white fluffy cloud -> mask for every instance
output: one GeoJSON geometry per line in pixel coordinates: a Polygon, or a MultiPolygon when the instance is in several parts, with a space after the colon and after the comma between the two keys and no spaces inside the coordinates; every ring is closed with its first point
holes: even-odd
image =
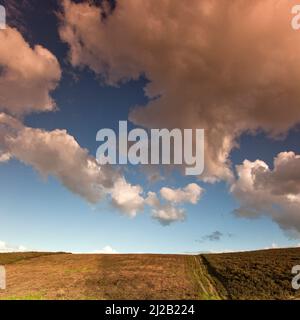
{"type": "Polygon", "coordinates": [[[184,221],[186,218],[186,214],[184,209],[178,206],[186,202],[189,203],[196,204],[199,200],[203,190],[201,187],[194,183],[192,183],[181,189],[173,189],[164,187],[160,189],[160,194],[163,201],[159,199],[156,193],[152,192],[148,192],[147,198],[145,200],[145,204],[149,205],[152,209],[152,217],[157,220],[163,225],[168,225],[174,222],[180,221],[184,221]]]}
{"type": "Polygon", "coordinates": [[[0,152],[0,163],[2,162],[6,162],[10,160],[11,156],[9,153],[0,152]]]}
{"type": "Polygon", "coordinates": [[[272,171],[267,164],[261,160],[257,160],[253,162],[245,160],[242,165],[237,166],[237,171],[238,177],[231,187],[231,191],[239,201],[242,206],[235,212],[238,216],[255,218],[261,215],[268,215],[284,230],[291,236],[300,236],[300,174],[300,156],[292,152],[281,152],[274,160],[274,167],[272,171]]]}
{"type": "Polygon", "coordinates": [[[158,220],[164,225],[179,221],[185,220],[185,210],[177,206],[186,203],[197,204],[203,191],[201,187],[194,183],[188,185],[182,189],[161,188],[160,193],[163,204],[155,192],[149,192],[146,198],[143,197],[143,188],[138,185],[133,185],[126,181],[124,177],[120,172],[115,170],[110,166],[99,166],[95,159],[89,155],[87,150],[80,147],[76,140],[64,130],[59,130],[47,131],[24,126],[21,122],[6,114],[0,112],[0,149],[2,149],[1,160],[5,161],[13,157],[24,163],[33,167],[44,177],[51,175],[55,177],[65,186],[74,193],[79,195],[91,203],[97,203],[105,197],[109,197],[113,206],[117,208],[129,217],[135,217],[139,212],[143,211],[145,205],[151,206],[152,212],[152,217],[158,220]]]}
{"type": "Polygon", "coordinates": [[[96,203],[102,199],[105,195],[110,195],[112,200],[113,205],[129,216],[134,216],[143,209],[143,204],[144,200],[140,195],[143,191],[141,187],[132,185],[126,182],[125,178],[117,171],[108,166],[104,166],[100,167],[94,158],[89,155],[87,150],[80,147],[76,140],[64,130],[60,130],[48,131],[26,127],[19,121],[3,113],[0,113],[0,149],[4,150],[3,155],[8,155],[15,158],[28,165],[32,166],[44,177],[51,175],[55,177],[63,183],[68,189],[84,198],[91,203],[96,203]]]}
{"type": "Polygon", "coordinates": [[[135,217],[138,212],[143,210],[144,206],[144,199],[141,195],[143,190],[140,186],[136,185],[132,185],[126,181],[123,177],[117,180],[114,185],[111,193],[112,201],[113,205],[131,217],[135,217]]]}
{"type": "Polygon", "coordinates": [[[237,138],[244,132],[254,132],[259,128],[272,135],[283,133],[300,121],[300,59],[300,33],[293,30],[290,24],[293,1],[255,0],[247,2],[233,1],[229,7],[227,1],[211,0],[192,0],[187,3],[180,0],[164,0],[154,4],[152,0],[138,1],[134,0],[118,1],[115,10],[111,13],[107,5],[98,7],[85,3],[76,3],[69,0],[63,0],[64,9],[60,29],[60,37],[70,45],[70,61],[75,66],[87,66],[100,76],[106,83],[114,85],[130,79],[135,79],[144,74],[150,81],[144,89],[149,98],[153,98],[146,107],[135,108],[130,115],[130,119],[137,124],[151,128],[202,128],[206,129],[205,150],[205,171],[201,178],[207,181],[214,181],[218,179],[233,180],[229,158],[230,151],[237,145],[237,138]]]}
{"type": "Polygon", "coordinates": [[[177,204],[187,202],[185,203],[190,203],[195,204],[198,202],[203,191],[203,189],[198,185],[194,183],[192,183],[181,189],[173,189],[165,187],[163,187],[160,191],[161,196],[166,200],[173,203],[177,204]]]}
{"type": "Polygon", "coordinates": [[[98,202],[103,195],[105,187],[110,189],[113,185],[113,177],[112,172],[106,172],[105,168],[100,168],[93,157],[89,156],[87,150],[80,147],[74,138],[67,133],[66,130],[60,130],[48,131],[26,127],[19,123],[14,127],[7,127],[11,123],[12,118],[4,114],[0,114],[0,131],[6,130],[2,137],[2,146],[8,153],[22,162],[33,167],[43,176],[53,175],[57,178],[68,188],[73,192],[82,196],[92,203],[98,202]]]}
{"type": "Polygon", "coordinates": [[[23,252],[28,251],[25,246],[19,245],[21,246],[10,245],[3,241],[0,241],[0,253],[17,252],[23,252]]]}
{"type": "Polygon", "coordinates": [[[0,31],[0,112],[4,111],[10,114],[18,116],[31,112],[52,111],[55,107],[55,103],[50,96],[50,92],[55,89],[61,77],[61,72],[59,64],[55,56],[46,49],[39,45],[37,45],[32,49],[19,32],[15,29],[8,27],[4,30],[0,31]]]}
{"type": "Polygon", "coordinates": [[[91,253],[102,254],[117,254],[118,252],[110,246],[108,245],[104,247],[101,250],[97,250],[91,253]]]}
{"type": "Polygon", "coordinates": [[[55,103],[51,98],[49,94],[56,86],[61,76],[61,71],[57,59],[46,49],[38,45],[32,49],[19,32],[15,29],[9,27],[0,32],[0,156],[0,162],[5,162],[13,157],[34,168],[44,177],[51,175],[55,177],[70,190],[92,203],[96,203],[107,195],[111,195],[112,203],[128,216],[134,216],[143,206],[143,200],[139,195],[142,191],[141,187],[128,184],[122,175],[108,166],[100,167],[94,158],[89,155],[87,150],[80,147],[76,140],[64,130],[58,130],[48,131],[26,127],[16,118],[27,113],[38,111],[52,111],[55,107],[55,103]]]}
{"type": "Polygon", "coordinates": [[[168,225],[174,222],[183,221],[185,220],[186,216],[184,209],[175,207],[169,204],[165,204],[167,205],[162,205],[157,208],[152,209],[152,216],[153,218],[158,220],[162,225],[168,225]]]}

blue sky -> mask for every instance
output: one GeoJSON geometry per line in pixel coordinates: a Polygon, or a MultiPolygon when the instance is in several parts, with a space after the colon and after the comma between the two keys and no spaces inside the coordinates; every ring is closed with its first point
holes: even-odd
{"type": "MultiPolygon", "coordinates": [[[[190,183],[198,183],[205,191],[198,204],[184,204],[188,219],[164,226],[151,218],[151,209],[147,207],[135,217],[131,218],[121,213],[106,200],[95,204],[91,204],[65,187],[54,177],[43,178],[33,167],[14,158],[0,165],[0,240],[12,246],[22,245],[29,249],[51,251],[92,252],[108,246],[121,253],[132,252],[182,253],[186,252],[246,250],[276,246],[296,246],[300,241],[297,237],[291,238],[267,215],[260,215],[256,218],[238,217],[233,213],[240,205],[235,196],[229,192],[230,186],[228,182],[222,181],[212,184],[193,177],[182,176],[176,172],[166,176],[164,180],[149,184],[138,168],[131,166],[126,172],[126,178],[130,183],[142,185],[144,192],[152,191],[158,193],[162,187],[181,188],[190,183]],[[211,241],[206,237],[218,230],[222,234],[218,240],[211,241]]],[[[58,31],[58,22],[55,13],[59,8],[54,0],[46,3],[36,1],[34,7],[20,6],[18,22],[14,17],[15,11],[10,12],[8,23],[16,27],[30,45],[39,44],[46,48],[57,58],[62,70],[62,77],[57,87],[51,94],[59,110],[52,112],[31,113],[24,116],[22,120],[25,126],[50,131],[57,129],[66,129],[69,135],[73,136],[81,147],[88,149],[90,155],[95,157],[98,144],[95,139],[97,131],[102,128],[117,128],[118,121],[128,119],[131,110],[136,106],[146,106],[150,100],[143,90],[149,81],[146,74],[115,86],[100,82],[98,75],[86,66],[76,68],[68,62],[69,46],[61,41],[58,31]]],[[[279,139],[270,138],[262,129],[252,134],[245,132],[237,138],[240,147],[232,150],[229,157],[233,168],[247,159],[251,161],[261,159],[273,169],[273,159],[282,151],[300,152],[300,134],[294,125],[279,139]]]]}

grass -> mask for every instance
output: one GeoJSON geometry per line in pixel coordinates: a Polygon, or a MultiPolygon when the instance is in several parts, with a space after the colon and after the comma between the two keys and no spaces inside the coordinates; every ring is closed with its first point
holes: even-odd
{"type": "Polygon", "coordinates": [[[0,300],[31,300],[43,300],[45,299],[43,294],[39,293],[33,293],[23,296],[10,296],[6,297],[3,299],[2,299],[0,297],[0,300]]]}
{"type": "Polygon", "coordinates": [[[223,290],[219,292],[216,290],[215,279],[211,277],[202,261],[202,256],[188,256],[187,258],[188,260],[190,273],[198,293],[198,299],[203,300],[219,300],[225,297],[223,290]]]}
{"type": "Polygon", "coordinates": [[[55,254],[59,254],[59,253],[39,252],[26,252],[22,253],[0,253],[0,265],[5,265],[18,262],[24,260],[35,258],[47,255],[55,254]]]}

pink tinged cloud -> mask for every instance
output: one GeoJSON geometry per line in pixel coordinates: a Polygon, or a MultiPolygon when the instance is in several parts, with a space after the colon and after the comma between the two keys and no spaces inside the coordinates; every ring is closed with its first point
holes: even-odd
{"type": "Polygon", "coordinates": [[[123,176],[117,171],[108,166],[100,167],[95,158],[89,155],[87,150],[80,147],[74,137],[68,134],[66,130],[58,130],[48,131],[26,127],[18,118],[28,113],[34,112],[51,111],[55,110],[55,103],[50,96],[50,92],[56,88],[61,76],[61,71],[56,57],[46,49],[38,45],[32,49],[19,32],[15,29],[9,27],[0,33],[0,162],[2,163],[14,158],[34,168],[44,177],[51,175],[55,177],[72,192],[81,196],[89,202],[94,204],[100,201],[105,197],[110,197],[113,205],[117,206],[121,211],[130,216],[136,215],[138,211],[142,209],[141,187],[128,184],[123,176]],[[124,191],[127,197],[125,200],[124,191]]]}
{"type": "Polygon", "coordinates": [[[105,83],[115,85],[131,79],[135,79],[144,74],[151,81],[145,86],[145,91],[149,98],[158,97],[151,100],[146,107],[137,107],[130,113],[130,120],[139,125],[151,128],[204,128],[206,132],[205,159],[205,172],[200,178],[210,183],[222,179],[232,181],[233,177],[229,155],[232,149],[237,146],[237,138],[244,132],[254,132],[260,128],[271,135],[283,134],[300,120],[300,58],[300,33],[295,32],[290,26],[292,2],[288,0],[276,1],[272,0],[234,1],[229,6],[226,1],[212,0],[192,0],[188,2],[177,0],[165,0],[154,4],[152,0],[138,1],[132,0],[118,1],[115,10],[110,14],[105,7],[98,7],[85,3],[78,4],[68,0],[64,0],[60,31],[61,39],[70,46],[69,58],[72,64],[78,67],[87,66],[102,78],[105,83]],[[108,13],[105,21],[101,17],[101,13],[108,13]]]}
{"type": "Polygon", "coordinates": [[[19,117],[20,116],[32,112],[52,111],[56,108],[55,103],[49,93],[55,89],[61,77],[61,70],[58,62],[55,56],[46,49],[39,45],[35,45],[32,49],[19,32],[15,29],[8,27],[4,30],[1,30],[0,35],[0,110],[19,117]]]}

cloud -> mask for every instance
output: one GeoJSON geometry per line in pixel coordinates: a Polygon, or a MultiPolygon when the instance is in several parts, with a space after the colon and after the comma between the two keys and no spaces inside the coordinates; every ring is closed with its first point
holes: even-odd
{"type": "Polygon", "coordinates": [[[194,183],[188,185],[182,189],[173,189],[164,187],[160,189],[160,193],[161,197],[164,202],[159,199],[156,193],[152,192],[148,192],[147,197],[145,200],[145,204],[149,205],[152,209],[152,218],[157,219],[163,226],[169,225],[174,222],[183,221],[186,219],[186,214],[184,209],[178,206],[186,202],[194,204],[198,202],[203,191],[201,187],[194,183]]]}
{"type": "MultiPolygon", "coordinates": [[[[61,72],[59,64],[55,56],[42,46],[37,45],[32,48],[30,46],[16,29],[9,27],[0,34],[0,163],[6,162],[12,158],[17,159],[27,165],[31,166],[40,173],[42,177],[54,176],[68,189],[91,203],[96,204],[104,198],[109,198],[112,205],[128,216],[133,217],[144,209],[145,201],[142,186],[129,184],[122,174],[110,166],[100,166],[94,157],[90,156],[87,150],[81,147],[73,136],[60,129],[49,131],[27,127],[21,121],[22,116],[32,112],[53,111],[56,106],[49,93],[55,89],[61,77],[61,72]]],[[[184,219],[184,210],[173,205],[185,202],[196,203],[200,196],[201,188],[195,184],[190,184],[184,190],[165,188],[161,190],[162,197],[171,203],[161,204],[154,204],[153,211],[153,217],[165,224],[184,219]]],[[[149,178],[153,181],[159,178],[157,172],[149,168],[149,178]]],[[[10,4],[10,13],[16,10],[15,3],[10,4]]],[[[89,7],[92,11],[95,7],[89,7]]],[[[27,6],[26,0],[23,5],[27,6]]],[[[65,5],[69,5],[66,0],[65,5]]],[[[89,15],[89,10],[85,13],[89,15]]]]}
{"type": "Polygon", "coordinates": [[[11,156],[9,153],[3,153],[5,152],[1,153],[0,151],[0,163],[2,162],[6,162],[10,160],[11,156]]]}
{"type": "Polygon", "coordinates": [[[209,241],[217,241],[222,240],[220,239],[224,236],[222,232],[218,231],[215,231],[210,234],[206,235],[202,237],[202,241],[208,240],[209,241]]]}
{"type": "Polygon", "coordinates": [[[94,157],[91,157],[86,149],[80,147],[74,137],[68,134],[66,130],[58,130],[48,131],[26,127],[17,117],[29,113],[39,111],[54,111],[55,103],[49,94],[56,86],[61,76],[61,71],[57,59],[49,51],[38,45],[32,49],[16,29],[9,27],[0,33],[0,162],[5,162],[12,158],[16,158],[22,162],[33,167],[44,177],[51,175],[55,177],[66,187],[74,193],[79,195],[91,203],[98,203],[104,196],[111,195],[112,204],[129,216],[135,216],[143,207],[143,199],[139,195],[142,191],[141,187],[128,184],[123,176],[117,171],[108,166],[99,166],[94,157]]]}
{"type": "Polygon", "coordinates": [[[255,187],[262,189],[266,188],[273,194],[278,196],[283,195],[290,194],[291,196],[300,194],[300,155],[297,155],[293,152],[280,152],[274,160],[274,168],[271,172],[266,166],[261,166],[255,173],[255,187]]]}
{"type": "Polygon", "coordinates": [[[25,246],[19,245],[21,246],[10,245],[3,241],[0,241],[0,253],[18,252],[23,252],[28,251],[25,246]]]}
{"type": "Polygon", "coordinates": [[[32,166],[44,177],[51,175],[57,178],[69,189],[73,192],[83,197],[92,203],[98,202],[102,197],[104,193],[104,188],[112,188],[114,176],[112,171],[107,172],[105,168],[100,168],[94,158],[90,157],[87,150],[80,147],[75,139],[64,130],[58,130],[48,131],[26,127],[17,122],[17,127],[7,127],[12,122],[12,118],[4,114],[0,114],[0,131],[6,130],[2,143],[6,151],[12,156],[24,163],[32,166]]]}
{"type": "Polygon", "coordinates": [[[80,147],[76,140],[64,130],[58,130],[48,131],[27,127],[14,118],[3,113],[0,113],[0,147],[3,151],[3,155],[9,155],[34,168],[44,177],[51,175],[57,178],[66,187],[74,193],[79,195],[91,203],[96,203],[106,196],[111,196],[113,205],[129,216],[135,216],[137,212],[143,209],[143,204],[144,200],[140,195],[143,191],[141,187],[132,185],[126,182],[125,178],[116,170],[109,166],[99,166],[95,159],[89,155],[87,150],[80,147]]]}
{"type": "Polygon", "coordinates": [[[154,5],[152,0],[138,1],[133,0],[119,1],[113,12],[108,14],[106,20],[101,18],[107,9],[84,3],[76,3],[69,0],[64,0],[60,31],[61,39],[70,46],[69,58],[72,64],[78,67],[87,66],[97,74],[106,84],[115,85],[144,75],[150,80],[145,89],[147,96],[151,99],[147,106],[133,109],[129,119],[136,124],[151,128],[204,128],[206,133],[205,146],[205,170],[201,178],[210,182],[220,179],[233,180],[229,156],[232,149],[237,146],[237,138],[243,133],[255,132],[259,129],[273,136],[284,133],[300,121],[300,59],[300,33],[293,31],[290,24],[292,2],[288,0],[277,1],[271,0],[256,0],[249,2],[234,1],[231,5],[217,0],[191,0],[187,5],[184,1],[165,0],[154,5]]]}
{"type": "Polygon", "coordinates": [[[200,240],[196,240],[197,242],[214,241],[219,241],[223,238],[225,237],[232,238],[234,235],[231,233],[229,233],[225,234],[217,230],[209,234],[202,236],[200,240]]]}
{"type": "Polygon", "coordinates": [[[114,185],[111,194],[112,201],[113,205],[131,217],[135,217],[138,212],[143,210],[144,206],[144,199],[141,195],[143,190],[140,186],[136,185],[132,185],[126,182],[125,178],[119,178],[114,185]]]}
{"type": "Polygon", "coordinates": [[[272,249],[276,249],[279,248],[278,244],[274,243],[272,243],[271,246],[263,248],[266,250],[272,249]]]}
{"type": "Polygon", "coordinates": [[[110,246],[108,245],[104,247],[101,250],[97,250],[92,253],[99,254],[117,254],[118,252],[110,246]]]}
{"type": "Polygon", "coordinates": [[[292,152],[282,152],[277,155],[274,160],[274,167],[272,171],[267,164],[261,160],[257,160],[253,162],[246,160],[240,165],[236,167],[238,177],[236,181],[232,184],[231,189],[232,194],[237,198],[240,203],[240,207],[235,212],[237,216],[255,218],[264,215],[270,216],[276,223],[292,237],[299,237],[300,233],[300,191],[299,187],[300,179],[299,173],[300,167],[300,156],[292,152]]]}
{"type": "Polygon", "coordinates": [[[147,198],[145,200],[145,204],[146,204],[152,207],[159,207],[160,205],[160,201],[155,192],[149,191],[147,195],[147,198]]]}
{"type": "Polygon", "coordinates": [[[151,207],[151,215],[153,219],[158,220],[159,223],[164,226],[167,226],[175,222],[182,221],[184,221],[186,218],[185,210],[183,208],[179,208],[177,207],[173,204],[167,201],[166,203],[162,203],[160,199],[158,197],[156,193],[149,191],[144,203],[151,207]]]}
{"type": "Polygon", "coordinates": [[[185,210],[181,208],[177,208],[168,204],[164,204],[166,205],[159,206],[158,208],[154,208],[152,211],[152,217],[157,220],[163,225],[165,226],[169,225],[174,222],[183,221],[184,221],[186,217],[185,210]]]}
{"type": "Polygon", "coordinates": [[[164,187],[160,190],[161,197],[168,201],[177,204],[187,202],[185,203],[189,203],[196,204],[199,200],[203,190],[200,186],[194,183],[190,183],[192,184],[188,184],[185,188],[181,189],[175,189],[175,190],[170,188],[164,187]]]}
{"type": "Polygon", "coordinates": [[[61,77],[61,70],[58,62],[55,56],[46,49],[39,45],[35,45],[32,49],[17,30],[8,26],[5,30],[1,30],[0,35],[0,112],[3,111],[12,115],[20,116],[32,112],[50,111],[55,109],[55,103],[49,93],[55,89],[61,77]]]}

